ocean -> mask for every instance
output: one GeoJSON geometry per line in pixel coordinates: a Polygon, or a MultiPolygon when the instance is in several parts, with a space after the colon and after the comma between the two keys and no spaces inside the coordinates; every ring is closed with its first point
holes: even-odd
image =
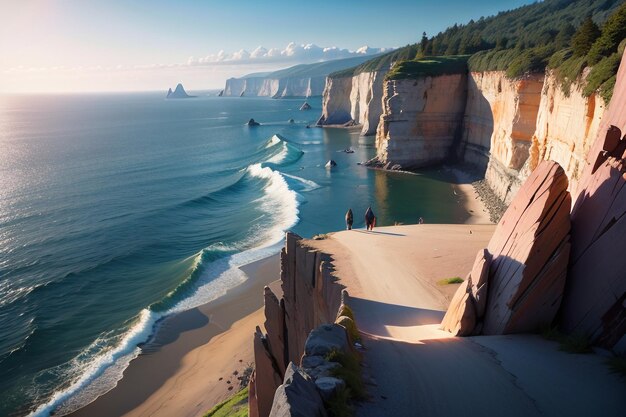
{"type": "Polygon", "coordinates": [[[311,128],[320,114],[321,98],[309,98],[312,110],[298,111],[303,99],[225,98],[204,96],[183,100],[165,100],[162,93],[30,95],[0,97],[0,416],[63,414],[87,403],[114,386],[129,362],[140,353],[137,345],[149,339],[160,317],[204,304],[246,279],[238,267],[278,252],[286,229],[307,237],[345,228],[344,215],[349,207],[355,212],[355,228],[364,227],[363,214],[371,204],[380,225],[417,222],[420,216],[430,223],[461,223],[468,217],[451,187],[436,170],[417,175],[370,170],[357,164],[375,156],[375,148],[359,143],[358,131],[311,128]],[[263,124],[255,128],[244,125],[251,117],[263,124]],[[332,158],[338,165],[329,171],[324,165],[332,158]],[[341,152],[352,147],[355,153],[341,152]]]}

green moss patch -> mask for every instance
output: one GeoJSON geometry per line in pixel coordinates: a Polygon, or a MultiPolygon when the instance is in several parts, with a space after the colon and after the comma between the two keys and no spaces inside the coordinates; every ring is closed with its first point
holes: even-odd
{"type": "Polygon", "coordinates": [[[228,399],[214,407],[205,414],[204,417],[248,417],[248,387],[246,387],[228,399]]]}

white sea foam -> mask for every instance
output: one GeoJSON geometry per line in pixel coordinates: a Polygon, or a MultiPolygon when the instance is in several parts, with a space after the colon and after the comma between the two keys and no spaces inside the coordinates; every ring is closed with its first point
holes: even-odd
{"type": "Polygon", "coordinates": [[[322,187],[317,183],[311,180],[306,179],[296,176],[284,173],[282,173],[282,175],[295,181],[301,184],[303,188],[298,191],[304,192],[308,192],[322,187]]]}
{"type": "MultiPolygon", "coordinates": [[[[167,315],[187,310],[201,305],[223,296],[227,290],[245,281],[247,277],[239,267],[279,252],[285,231],[298,223],[298,194],[290,189],[282,174],[260,164],[255,164],[247,167],[247,175],[265,180],[264,195],[256,201],[264,212],[276,221],[268,228],[261,228],[258,233],[251,233],[251,238],[257,242],[241,242],[235,246],[216,244],[210,246],[204,250],[217,250],[230,251],[256,244],[253,248],[214,261],[204,266],[202,273],[196,282],[193,294],[179,302],[162,314],[145,308],[141,311],[135,323],[116,346],[94,358],[87,354],[81,355],[74,359],[72,365],[73,371],[80,376],[67,388],[54,394],[47,403],[42,405],[33,412],[31,416],[48,416],[55,411],[65,414],[76,410],[112,389],[122,377],[123,371],[128,367],[129,363],[139,355],[140,349],[137,345],[148,340],[157,321],[167,315]]],[[[202,257],[202,251],[195,256],[192,269],[199,267],[202,257]]],[[[103,340],[97,339],[85,352],[95,351],[98,344],[103,344],[103,340]]],[[[290,176],[295,179],[307,182],[308,180],[290,176]]]]}

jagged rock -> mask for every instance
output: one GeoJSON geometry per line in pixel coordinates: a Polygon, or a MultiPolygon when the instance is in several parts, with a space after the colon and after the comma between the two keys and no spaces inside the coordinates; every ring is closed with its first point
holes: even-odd
{"type": "MultiPolygon", "coordinates": [[[[313,379],[324,377],[332,376],[333,370],[342,366],[336,362],[332,362],[324,360],[321,364],[317,365],[318,366],[308,368],[304,366],[304,361],[302,367],[313,379]]],[[[304,356],[303,359],[304,360],[307,356],[304,356]]]]}
{"type": "Polygon", "coordinates": [[[489,269],[491,262],[491,256],[487,250],[488,249],[481,249],[477,254],[472,270],[468,278],[469,289],[473,299],[477,317],[482,318],[484,314],[487,302],[488,288],[488,281],[489,269]]]}
{"type": "Polygon", "coordinates": [[[333,160],[329,160],[325,165],[326,168],[332,168],[337,166],[337,163],[333,160]]]}
{"type": "Polygon", "coordinates": [[[551,323],[560,305],[564,289],[570,246],[570,217],[571,198],[567,190],[568,181],[564,171],[557,163],[549,161],[541,163],[523,185],[500,221],[487,248],[493,257],[489,273],[489,292],[482,330],[483,334],[501,334],[537,331],[540,326],[551,323]]]}
{"type": "Polygon", "coordinates": [[[222,97],[224,94],[224,90],[220,90],[219,94],[218,92],[218,97],[222,97]]]}
{"type": "Polygon", "coordinates": [[[268,350],[265,339],[258,325],[255,330],[253,345],[255,365],[255,376],[254,391],[256,395],[256,401],[259,417],[267,417],[270,413],[275,392],[282,382],[281,377],[269,350],[268,350]]]}
{"type": "Polygon", "coordinates": [[[267,332],[267,339],[269,350],[277,365],[281,375],[284,375],[287,363],[285,350],[286,342],[285,331],[285,323],[284,302],[279,300],[267,285],[264,289],[265,318],[264,326],[267,332]]]}
{"type": "Polygon", "coordinates": [[[307,338],[304,351],[305,355],[310,356],[324,356],[335,350],[343,352],[350,352],[350,347],[345,328],[336,324],[326,324],[320,326],[312,331],[307,338]]]}
{"type": "Polygon", "coordinates": [[[310,110],[311,108],[311,106],[307,103],[309,102],[304,102],[304,103],[300,108],[301,111],[306,110],[310,110]]]}
{"type": "Polygon", "coordinates": [[[315,384],[320,394],[324,401],[327,401],[333,397],[340,390],[345,387],[345,382],[341,379],[333,377],[327,376],[323,376],[325,377],[320,377],[315,380],[315,384]]]}
{"type": "Polygon", "coordinates": [[[476,324],[476,310],[469,286],[469,281],[465,280],[460,286],[455,293],[441,324],[441,329],[449,332],[456,336],[466,336],[471,335],[476,324]]]}
{"type": "Polygon", "coordinates": [[[274,417],[327,417],[322,398],[319,393],[314,382],[299,368],[291,362],[289,362],[283,383],[276,391],[269,416],[274,417]]]}
{"type": "Polygon", "coordinates": [[[626,188],[625,170],[626,162],[626,68],[626,55],[624,55],[618,72],[612,100],[602,120],[602,126],[587,158],[587,165],[579,182],[579,192],[572,213],[572,252],[569,273],[561,316],[561,325],[566,332],[589,336],[594,343],[621,353],[626,353],[626,257],[623,252],[626,247],[626,188]]]}
{"type": "Polygon", "coordinates": [[[258,402],[256,394],[256,373],[254,370],[250,376],[248,398],[248,417],[259,417],[258,402]]]}
{"type": "Polygon", "coordinates": [[[193,98],[195,96],[191,96],[187,94],[182,85],[182,84],[178,83],[174,91],[172,91],[169,87],[168,92],[166,98],[170,99],[193,98]]]}
{"type": "Polygon", "coordinates": [[[466,336],[477,332],[476,325],[478,320],[483,317],[487,301],[489,268],[491,260],[491,256],[486,248],[478,251],[472,270],[465,281],[460,286],[457,290],[442,322],[441,328],[452,333],[456,336],[466,336]]]}
{"type": "Polygon", "coordinates": [[[261,124],[257,122],[256,122],[252,117],[247,123],[247,126],[258,126],[261,124]]]}

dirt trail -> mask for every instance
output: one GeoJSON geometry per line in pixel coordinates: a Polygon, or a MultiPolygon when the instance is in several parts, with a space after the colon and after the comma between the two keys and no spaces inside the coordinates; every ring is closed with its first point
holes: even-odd
{"type": "Polygon", "coordinates": [[[333,256],[337,274],[348,288],[352,307],[366,347],[364,358],[365,371],[376,383],[368,387],[373,398],[358,408],[357,416],[482,416],[624,416],[626,412],[626,383],[611,373],[600,355],[574,355],[560,352],[556,344],[531,335],[455,338],[437,328],[456,285],[441,286],[437,282],[444,278],[459,276],[465,278],[479,249],[485,247],[495,227],[491,225],[416,225],[379,228],[372,233],[360,230],[333,234],[331,239],[315,244],[333,256]]]}

